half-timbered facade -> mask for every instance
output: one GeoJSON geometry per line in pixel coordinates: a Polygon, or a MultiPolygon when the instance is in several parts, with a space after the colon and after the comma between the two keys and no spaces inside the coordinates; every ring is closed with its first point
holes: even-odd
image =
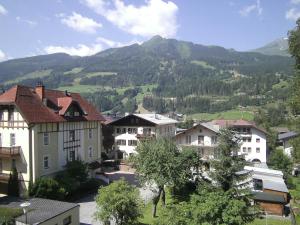
{"type": "Polygon", "coordinates": [[[42,176],[51,176],[63,169],[67,162],[78,159],[82,160],[88,163],[99,162],[101,158],[102,140],[101,123],[104,119],[98,111],[78,94],[46,89],[42,84],[34,88],[23,86],[15,86],[4,93],[0,95],[0,188],[5,189],[5,185],[8,181],[12,168],[16,167],[22,184],[24,189],[28,186],[29,181],[33,181],[42,176]]]}
{"type": "Polygon", "coordinates": [[[176,125],[177,121],[175,120],[159,114],[131,114],[124,117],[110,123],[110,124],[115,129],[113,134],[115,139],[114,149],[122,151],[124,159],[131,154],[135,154],[136,153],[135,149],[139,141],[146,138],[167,137],[171,138],[175,136],[176,130],[176,125]]]}

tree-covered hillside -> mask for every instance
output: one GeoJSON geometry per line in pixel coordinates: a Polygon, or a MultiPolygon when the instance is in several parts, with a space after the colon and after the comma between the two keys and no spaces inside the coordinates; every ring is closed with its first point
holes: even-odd
{"type": "Polygon", "coordinates": [[[103,111],[121,112],[139,110],[141,108],[162,113],[173,111],[184,113],[216,112],[233,109],[240,106],[258,106],[274,101],[285,100],[288,94],[288,87],[287,82],[291,77],[294,61],[289,57],[264,55],[259,53],[249,52],[239,52],[216,46],[207,46],[156,36],[140,45],[136,44],[120,48],[109,49],[89,57],[74,57],[64,54],[56,54],[11,60],[0,63],[0,81],[4,90],[16,84],[23,84],[33,86],[42,79],[47,88],[67,89],[83,93],[103,111]]]}

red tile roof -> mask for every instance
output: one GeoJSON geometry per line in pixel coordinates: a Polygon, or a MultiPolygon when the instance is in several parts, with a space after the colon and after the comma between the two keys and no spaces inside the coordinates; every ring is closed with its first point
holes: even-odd
{"type": "Polygon", "coordinates": [[[263,133],[267,133],[264,129],[260,128],[253,122],[248,121],[240,119],[238,120],[227,120],[221,119],[219,120],[213,120],[212,123],[218,125],[222,128],[231,127],[252,127],[257,129],[258,130],[262,131],[263,133]]]}
{"type": "Polygon", "coordinates": [[[95,108],[95,107],[77,93],[68,93],[68,97],[63,91],[45,89],[44,101],[39,97],[34,88],[29,87],[25,86],[18,85],[13,87],[4,93],[0,95],[0,105],[15,105],[27,123],[61,122],[73,120],[80,121],[106,121],[103,117],[95,108]],[[61,115],[60,110],[66,111],[72,102],[76,102],[85,113],[83,116],[74,118],[64,117],[66,116],[61,115]]]}

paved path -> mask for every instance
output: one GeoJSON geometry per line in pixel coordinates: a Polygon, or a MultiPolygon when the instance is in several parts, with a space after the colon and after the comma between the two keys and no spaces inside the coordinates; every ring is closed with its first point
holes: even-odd
{"type": "MultiPolygon", "coordinates": [[[[80,221],[81,225],[101,225],[103,224],[99,222],[94,220],[94,216],[93,216],[96,210],[96,204],[94,199],[95,199],[96,194],[91,194],[83,198],[76,202],[80,205],[80,221]]],[[[122,172],[118,171],[119,172],[109,173],[106,174],[112,182],[113,181],[123,178],[122,177],[126,180],[131,184],[136,186],[139,188],[141,197],[145,204],[151,200],[153,195],[153,194],[149,187],[147,187],[143,188],[139,183],[135,174],[126,172],[122,172]]]]}

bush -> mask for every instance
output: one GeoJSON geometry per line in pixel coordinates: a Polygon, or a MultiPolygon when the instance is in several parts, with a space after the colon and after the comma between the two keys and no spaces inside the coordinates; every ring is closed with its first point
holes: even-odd
{"type": "Polygon", "coordinates": [[[13,225],[15,224],[14,219],[15,218],[23,214],[22,210],[20,209],[11,208],[5,207],[0,207],[0,225],[13,225]]]}
{"type": "Polygon", "coordinates": [[[14,166],[12,173],[10,175],[8,185],[8,195],[10,196],[19,197],[19,181],[17,169],[14,166]]]}
{"type": "Polygon", "coordinates": [[[52,178],[41,177],[33,184],[30,195],[34,197],[46,198],[49,199],[58,200],[62,200],[64,199],[66,195],[66,191],[65,190],[57,181],[52,178]]]}
{"type": "Polygon", "coordinates": [[[87,181],[88,179],[88,165],[82,161],[80,160],[74,160],[76,161],[71,161],[66,164],[66,168],[65,172],[66,172],[68,176],[73,178],[81,183],[83,183],[87,181]]]}

